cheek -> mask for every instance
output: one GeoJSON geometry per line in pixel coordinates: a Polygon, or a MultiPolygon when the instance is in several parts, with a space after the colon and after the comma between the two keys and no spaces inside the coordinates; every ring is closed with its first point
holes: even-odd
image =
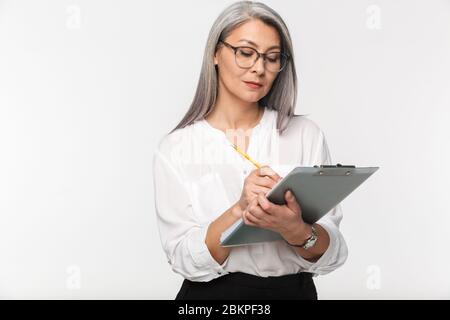
{"type": "Polygon", "coordinates": [[[272,76],[270,80],[269,79],[268,83],[264,89],[264,95],[268,94],[272,87],[277,77],[277,75],[273,76],[272,76]]]}
{"type": "Polygon", "coordinates": [[[242,69],[237,66],[235,62],[230,60],[225,63],[223,63],[222,68],[224,78],[235,81],[240,79],[246,71],[247,70],[242,69]]]}
{"type": "Polygon", "coordinates": [[[234,65],[234,60],[232,65],[231,63],[221,65],[223,66],[219,74],[225,86],[231,91],[235,92],[243,89],[242,85],[241,81],[242,82],[241,78],[242,78],[246,71],[234,65]]]}
{"type": "Polygon", "coordinates": [[[265,86],[261,92],[263,96],[267,95],[272,87],[273,83],[273,79],[272,81],[269,81],[265,86]]]}
{"type": "Polygon", "coordinates": [[[246,86],[243,82],[243,79],[247,78],[251,78],[255,76],[249,75],[245,76],[248,70],[239,68],[235,63],[233,59],[232,61],[223,61],[219,72],[219,76],[225,87],[230,91],[239,96],[244,97],[252,101],[256,101],[260,99],[266,95],[270,90],[276,77],[275,75],[269,79],[269,75],[266,75],[267,85],[266,83],[265,87],[258,91],[254,91],[248,90],[246,86]]]}
{"type": "Polygon", "coordinates": [[[277,77],[277,75],[272,75],[269,79],[268,77],[268,81],[267,90],[269,91],[273,85],[275,81],[275,80],[277,77]]]}

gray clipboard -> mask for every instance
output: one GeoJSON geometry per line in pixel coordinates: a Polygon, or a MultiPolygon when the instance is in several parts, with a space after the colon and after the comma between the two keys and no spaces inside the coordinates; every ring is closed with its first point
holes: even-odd
{"type": "MultiPolygon", "coordinates": [[[[285,192],[289,189],[293,192],[302,209],[302,216],[305,222],[311,224],[316,222],[336,206],[359,186],[376,171],[380,168],[378,167],[356,167],[352,165],[345,165],[338,164],[334,165],[324,165],[309,167],[296,167],[283,178],[267,193],[266,197],[272,202],[280,205],[285,204],[284,196],[285,192]]],[[[240,219],[221,234],[221,246],[225,247],[245,245],[266,242],[274,241],[282,239],[281,235],[270,230],[246,225],[242,219],[240,219]]]]}

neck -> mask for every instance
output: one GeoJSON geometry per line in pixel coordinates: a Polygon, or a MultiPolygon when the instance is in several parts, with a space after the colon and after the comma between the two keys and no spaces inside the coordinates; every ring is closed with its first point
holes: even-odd
{"type": "Polygon", "coordinates": [[[225,131],[228,129],[241,129],[246,130],[255,126],[260,120],[264,112],[263,107],[260,107],[257,102],[249,102],[243,101],[232,95],[223,95],[219,94],[213,110],[206,118],[210,124],[219,129],[225,131]]]}

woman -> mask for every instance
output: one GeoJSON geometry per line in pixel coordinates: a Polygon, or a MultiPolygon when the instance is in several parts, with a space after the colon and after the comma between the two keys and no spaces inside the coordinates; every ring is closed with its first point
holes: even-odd
{"type": "Polygon", "coordinates": [[[162,245],[172,269],[185,278],[176,299],[317,299],[317,292],[312,277],[331,272],[343,264],[347,257],[347,247],[339,229],[342,214],[339,204],[313,226],[306,223],[301,218],[301,206],[289,191],[285,194],[286,205],[279,206],[269,202],[265,195],[283,175],[287,174],[293,167],[332,163],[323,131],[311,120],[294,114],[297,89],[297,81],[291,39],[287,28],[280,16],[272,9],[262,3],[243,1],[232,4],[221,13],[210,31],[197,90],[192,104],[184,117],[174,130],[162,138],[155,153],[153,165],[156,209],[162,245]],[[247,225],[270,229],[281,234],[284,240],[239,247],[220,247],[221,233],[242,217],[247,225]],[[233,143],[263,165],[259,170],[232,148],[233,143]]]}

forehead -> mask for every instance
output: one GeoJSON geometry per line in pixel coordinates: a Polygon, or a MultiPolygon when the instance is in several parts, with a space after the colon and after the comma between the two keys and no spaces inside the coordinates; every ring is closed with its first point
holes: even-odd
{"type": "MultiPolygon", "coordinates": [[[[256,44],[258,48],[262,50],[274,46],[280,46],[280,38],[277,30],[272,26],[266,24],[259,20],[250,20],[232,31],[227,38],[227,40],[237,42],[242,39],[250,40],[256,44]]],[[[240,42],[241,45],[248,42],[240,42]]]]}

